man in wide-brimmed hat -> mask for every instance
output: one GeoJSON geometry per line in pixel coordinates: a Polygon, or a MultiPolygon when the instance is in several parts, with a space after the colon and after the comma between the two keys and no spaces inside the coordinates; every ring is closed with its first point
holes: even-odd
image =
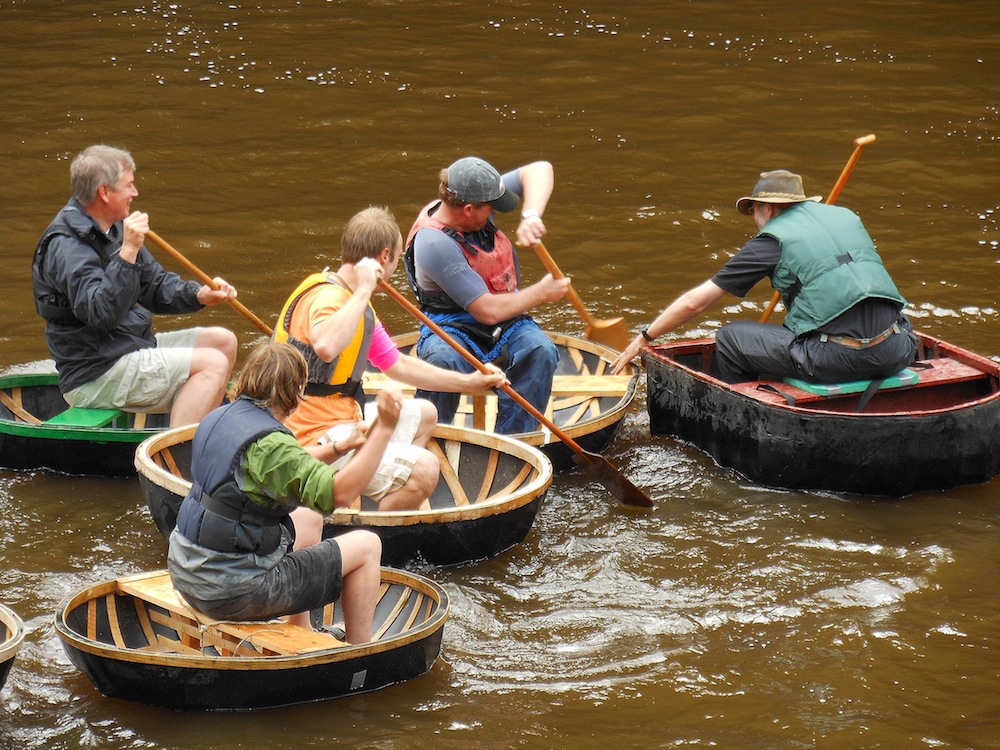
{"type": "Polygon", "coordinates": [[[715,375],[727,382],[739,382],[764,377],[794,377],[821,384],[890,377],[914,361],[917,346],[911,325],[902,310],[907,303],[896,288],[859,217],[846,208],[820,203],[820,196],[806,197],[800,175],[784,170],[762,172],[751,194],[736,202],[738,212],[752,217],[760,230],[711,279],[681,295],[636,336],[612,367],[617,373],[647,344],[690,320],[728,293],[742,298],[765,276],[780,293],[787,312],[782,325],[740,321],[724,325],[716,335],[715,375]]]}

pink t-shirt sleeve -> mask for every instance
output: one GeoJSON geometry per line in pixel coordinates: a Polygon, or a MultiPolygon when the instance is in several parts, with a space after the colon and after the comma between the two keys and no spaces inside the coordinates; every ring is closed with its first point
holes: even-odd
{"type": "Polygon", "coordinates": [[[389,336],[382,323],[377,321],[372,334],[372,340],[368,358],[370,363],[381,371],[384,372],[393,366],[397,361],[400,355],[398,348],[389,336]]]}

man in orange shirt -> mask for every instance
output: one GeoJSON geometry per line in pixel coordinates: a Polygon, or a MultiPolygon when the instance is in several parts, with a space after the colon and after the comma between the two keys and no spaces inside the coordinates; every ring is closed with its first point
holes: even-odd
{"type": "MultiPolygon", "coordinates": [[[[330,463],[343,462],[365,441],[362,403],[365,397],[360,383],[367,362],[372,364],[391,378],[421,388],[458,392],[483,392],[507,382],[503,372],[494,367],[488,376],[477,371],[469,374],[441,369],[410,355],[401,354],[377,318],[370,302],[379,278],[391,278],[402,252],[402,236],[392,214],[383,207],[370,207],[353,216],[343,230],[341,264],[335,273],[327,270],[307,277],[286,301],[275,331],[275,340],[289,342],[304,354],[310,368],[305,400],[285,422],[305,448],[315,456],[330,463]]],[[[398,389],[390,386],[402,406],[401,416],[379,468],[364,494],[378,501],[381,510],[417,509],[436,487],[440,471],[438,459],[425,448],[437,422],[436,408],[424,399],[403,399],[398,389]]],[[[311,513],[312,535],[300,526],[304,518],[296,518],[297,529],[317,539],[323,522],[316,512],[299,509],[293,515],[311,513]]]]}

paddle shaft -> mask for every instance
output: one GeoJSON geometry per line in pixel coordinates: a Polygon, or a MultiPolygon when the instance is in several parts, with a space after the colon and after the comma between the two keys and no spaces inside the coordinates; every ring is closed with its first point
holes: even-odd
{"type": "MultiPolygon", "coordinates": [[[[209,276],[153,231],[149,230],[145,237],[170,255],[198,278],[198,280],[207,285],[214,290],[218,290],[218,284],[209,276]]],[[[269,337],[272,333],[272,329],[268,326],[253,313],[236,299],[225,300],[259,329],[269,337]]]]}
{"type": "MultiPolygon", "coordinates": [[[[378,282],[380,287],[399,304],[428,327],[444,341],[453,347],[468,362],[482,373],[487,374],[491,372],[487,366],[459,344],[437,324],[428,317],[393,287],[384,280],[380,278],[378,282]]],[[[584,452],[583,448],[571,437],[563,431],[510,386],[505,384],[500,387],[506,393],[523,408],[577,453],[584,452]]]]}
{"type": "MultiPolygon", "coordinates": [[[[567,295],[582,319],[586,327],[585,336],[620,351],[626,348],[631,340],[631,336],[625,326],[623,317],[606,320],[598,320],[592,317],[574,288],[571,284],[567,289],[567,295]]],[[[556,279],[561,279],[565,278],[542,242],[538,241],[532,247],[546,270],[556,279]]]]}
{"type": "MultiPolygon", "coordinates": [[[[555,262],[541,241],[539,241],[531,246],[537,255],[542,264],[554,279],[561,279],[565,278],[555,262]]],[[[576,292],[571,283],[567,290],[567,295],[574,306],[587,325],[593,325],[594,321],[582,300],[576,292]]]]}
{"type": "MultiPolygon", "coordinates": [[[[870,134],[854,140],[855,149],[845,166],[824,203],[831,204],[835,203],[854,168],[861,154],[863,147],[875,141],[877,136],[870,134]]],[[[758,322],[767,322],[780,299],[780,292],[775,291],[766,309],[758,322]]]]}
{"type": "MultiPolygon", "coordinates": [[[[536,408],[513,389],[510,385],[505,384],[500,387],[505,393],[554,434],[577,455],[577,463],[598,477],[603,484],[624,503],[644,507],[650,507],[654,504],[649,497],[633,484],[604,457],[587,451],[536,408]]],[[[474,367],[482,373],[490,374],[489,368],[459,344],[447,333],[386,281],[380,278],[377,283],[381,289],[448,344],[474,367]]]]}

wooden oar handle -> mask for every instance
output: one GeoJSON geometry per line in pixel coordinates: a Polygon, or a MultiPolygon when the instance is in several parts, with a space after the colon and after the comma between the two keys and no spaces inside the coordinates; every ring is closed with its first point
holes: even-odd
{"type": "MultiPolygon", "coordinates": [[[[530,246],[536,253],[542,264],[551,275],[556,279],[561,279],[565,278],[541,240],[530,246]]],[[[581,298],[580,298],[571,283],[567,290],[567,295],[575,308],[584,320],[586,325],[593,325],[593,320],[581,298]]]]}
{"type": "MultiPolygon", "coordinates": [[[[178,261],[200,281],[214,290],[218,290],[219,286],[212,277],[208,275],[153,231],[149,230],[146,235],[147,239],[178,261]]],[[[272,329],[236,299],[231,299],[226,302],[244,316],[260,330],[268,336],[272,335],[272,329]]]]}
{"type": "Polygon", "coordinates": [[[877,137],[873,134],[869,134],[858,138],[854,142],[855,148],[851,156],[825,202],[829,204],[835,203],[837,199],[861,154],[863,147],[875,141],[877,137]]]}
{"type": "MultiPolygon", "coordinates": [[[[379,277],[378,282],[379,287],[412,315],[418,319],[455,350],[474,367],[483,374],[490,374],[489,368],[457,342],[438,325],[383,279],[379,277]]],[[[584,449],[535,407],[514,390],[510,385],[501,385],[502,390],[537,420],[554,434],[563,442],[577,453],[583,455],[584,449]]]]}

